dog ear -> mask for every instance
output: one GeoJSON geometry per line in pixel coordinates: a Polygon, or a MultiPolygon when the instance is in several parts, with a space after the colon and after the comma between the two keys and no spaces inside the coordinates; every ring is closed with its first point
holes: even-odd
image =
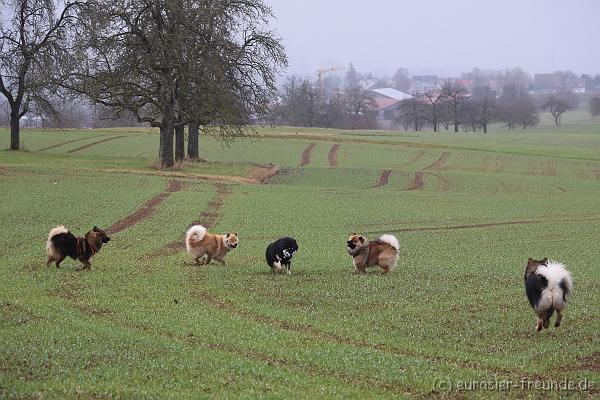
{"type": "Polygon", "coordinates": [[[351,236],[356,236],[357,234],[355,231],[354,234],[353,232],[351,236]]]}
{"type": "Polygon", "coordinates": [[[227,233],[226,236],[226,238],[229,238],[230,234],[231,233],[227,233]]]}
{"type": "Polygon", "coordinates": [[[358,238],[361,243],[364,243],[365,239],[363,236],[359,236],[359,238],[358,238]]]}
{"type": "Polygon", "coordinates": [[[235,233],[234,231],[233,235],[236,236],[238,236],[236,231],[235,233]]]}
{"type": "Polygon", "coordinates": [[[530,257],[529,259],[528,257],[528,263],[534,262],[532,261],[534,260],[530,257]]]}
{"type": "Polygon", "coordinates": [[[93,229],[93,231],[97,232],[99,229],[97,226],[94,226],[93,229]]]}

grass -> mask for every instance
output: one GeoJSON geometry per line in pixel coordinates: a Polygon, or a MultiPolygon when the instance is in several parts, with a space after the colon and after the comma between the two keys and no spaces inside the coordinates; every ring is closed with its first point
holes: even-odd
{"type": "MultiPolygon", "coordinates": [[[[28,152],[0,151],[0,235],[3,284],[0,288],[0,398],[411,398],[432,397],[587,398],[599,395],[600,365],[597,311],[600,305],[596,264],[600,223],[600,124],[566,119],[562,128],[545,125],[533,131],[502,132],[486,135],[416,132],[358,132],[288,128],[261,128],[255,137],[223,146],[212,138],[201,137],[201,154],[208,162],[186,164],[183,170],[164,172],[152,168],[158,139],[156,131],[142,128],[81,131],[26,131],[23,136],[28,152]],[[164,190],[172,179],[182,182],[181,190],[168,194],[148,217],[114,235],[110,244],[94,257],[92,272],[75,272],[77,263],[68,259],[60,270],[45,267],[44,245],[48,229],[62,223],[80,235],[95,225],[107,228],[131,214],[164,190]],[[522,275],[527,257],[552,257],[567,264],[576,282],[562,328],[535,333],[535,318],[523,294],[522,275]],[[390,275],[353,276],[344,246],[347,235],[355,230],[373,238],[388,231],[398,236],[402,246],[398,268],[390,275]],[[229,266],[194,267],[183,249],[171,250],[194,220],[215,222],[214,232],[238,231],[242,244],[227,257],[229,266]],[[263,259],[265,245],[281,235],[295,236],[300,246],[291,276],[272,275],[263,259]],[[595,382],[590,390],[556,391],[523,387],[523,383],[566,380],[595,382]],[[280,164],[282,172],[267,186],[245,180],[259,163],[280,164]],[[312,143],[316,143],[308,164],[300,168],[300,155],[312,143]],[[336,167],[329,166],[328,155],[334,144],[339,144],[336,167]],[[383,170],[391,170],[388,184],[374,189],[383,170]],[[424,185],[412,191],[416,173],[422,173],[424,185]],[[510,390],[498,390],[503,381],[510,390]]],[[[8,147],[7,130],[0,132],[0,147],[8,147]]]]}

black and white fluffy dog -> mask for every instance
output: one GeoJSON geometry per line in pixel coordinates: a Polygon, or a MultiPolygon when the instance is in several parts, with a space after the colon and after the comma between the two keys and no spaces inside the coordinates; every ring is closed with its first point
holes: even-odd
{"type": "Polygon", "coordinates": [[[526,293],[530,304],[534,310],[537,316],[537,323],[536,327],[537,331],[541,330],[549,327],[549,321],[555,310],[557,314],[555,327],[559,327],[561,323],[568,296],[573,292],[573,284],[570,273],[566,269],[563,264],[545,258],[539,261],[529,258],[527,264],[524,277],[526,293]]]}
{"type": "Polygon", "coordinates": [[[294,253],[298,250],[298,246],[296,240],[290,237],[283,237],[268,245],[266,249],[266,259],[267,263],[271,268],[273,273],[282,271],[287,268],[287,274],[291,274],[291,263],[294,253]]]}

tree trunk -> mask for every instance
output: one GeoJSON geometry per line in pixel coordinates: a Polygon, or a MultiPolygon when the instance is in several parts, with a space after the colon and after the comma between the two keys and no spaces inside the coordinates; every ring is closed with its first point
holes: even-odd
{"type": "Polygon", "coordinates": [[[20,124],[19,126],[20,118],[17,111],[16,114],[12,112],[10,114],[10,123],[11,139],[10,150],[20,150],[20,124]]]}
{"type": "Polygon", "coordinates": [[[173,97],[165,93],[163,100],[163,116],[160,128],[160,137],[159,154],[160,168],[169,168],[174,165],[173,142],[173,127],[175,118],[173,97]]]}
{"type": "Polygon", "coordinates": [[[185,160],[185,137],[184,135],[185,127],[182,123],[175,126],[175,161],[178,162],[185,160]]]}
{"type": "Polygon", "coordinates": [[[483,129],[483,133],[487,133],[487,123],[483,123],[482,125],[483,129]]]}
{"type": "Polygon", "coordinates": [[[456,120],[454,123],[454,132],[459,132],[459,124],[456,120]]]}
{"type": "Polygon", "coordinates": [[[189,159],[194,160],[199,160],[199,124],[195,122],[189,124],[188,129],[188,155],[189,159]]]}

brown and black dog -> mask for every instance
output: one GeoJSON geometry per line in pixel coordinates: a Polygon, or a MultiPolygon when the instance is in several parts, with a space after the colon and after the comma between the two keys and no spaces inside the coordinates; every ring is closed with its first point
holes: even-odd
{"type": "Polygon", "coordinates": [[[398,257],[400,248],[398,239],[395,236],[387,234],[374,241],[367,240],[364,236],[354,233],[349,238],[347,242],[347,251],[353,258],[354,273],[366,273],[366,268],[371,267],[380,266],[384,275],[395,267],[398,257]]]}
{"type": "Polygon", "coordinates": [[[47,262],[48,267],[54,261],[57,268],[60,268],[60,263],[68,256],[83,263],[83,269],[87,269],[91,268],[90,258],[98,252],[99,252],[103,245],[109,242],[110,238],[106,235],[105,231],[95,226],[83,236],[77,237],[72,234],[68,229],[61,225],[51,230],[48,236],[46,247],[48,257],[47,262]]]}

